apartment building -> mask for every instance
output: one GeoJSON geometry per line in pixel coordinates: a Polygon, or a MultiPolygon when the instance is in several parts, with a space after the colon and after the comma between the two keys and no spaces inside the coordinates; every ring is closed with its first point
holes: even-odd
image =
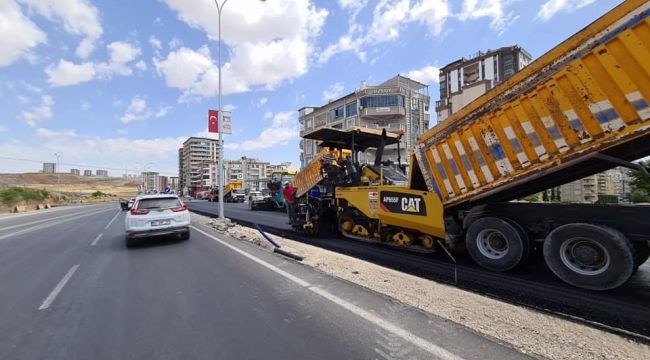
{"type": "MultiPolygon", "coordinates": [[[[325,127],[335,128],[344,130],[356,126],[378,129],[385,129],[390,132],[404,132],[404,136],[400,151],[402,161],[406,163],[408,151],[416,146],[416,137],[428,129],[430,120],[428,86],[405,77],[398,75],[376,86],[368,86],[365,81],[355,91],[319,107],[304,107],[298,110],[301,129],[301,136],[317,129],[325,127]]],[[[308,139],[303,139],[299,145],[301,152],[300,159],[303,168],[319,151],[317,144],[308,139]]],[[[386,147],[384,154],[385,159],[397,160],[397,145],[386,147]]],[[[374,157],[374,153],[368,152],[360,155],[361,160],[374,157]]]]}
{"type": "Polygon", "coordinates": [[[221,148],[218,141],[213,139],[198,137],[190,137],[183,143],[183,147],[179,149],[178,153],[179,159],[179,185],[182,193],[190,195],[197,191],[206,190],[216,185],[216,175],[212,178],[213,171],[209,171],[212,167],[216,173],[216,166],[218,159],[218,155],[221,148]]]}
{"type": "Polygon", "coordinates": [[[101,177],[108,177],[108,171],[106,170],[98,170],[100,169],[96,170],[96,176],[101,177]]]}
{"type": "Polygon", "coordinates": [[[84,170],[84,176],[88,177],[92,176],[92,170],[84,170]]]}
{"type": "Polygon", "coordinates": [[[180,190],[179,184],[180,185],[179,179],[181,178],[177,177],[169,177],[168,180],[168,185],[173,192],[178,193],[182,192],[180,190]]]}
{"type": "Polygon", "coordinates": [[[55,163],[45,162],[47,163],[43,163],[43,167],[42,172],[45,173],[56,173],[56,163],[55,163]]]}
{"type": "Polygon", "coordinates": [[[142,172],[141,175],[142,187],[142,191],[146,193],[156,192],[160,192],[160,177],[158,172],[142,172]]]}
{"type": "Polygon", "coordinates": [[[160,192],[164,192],[169,185],[169,178],[166,176],[159,175],[159,183],[158,188],[160,192]]]}
{"type": "Polygon", "coordinates": [[[287,171],[289,170],[291,166],[291,162],[282,162],[279,164],[271,164],[267,165],[266,170],[266,176],[267,178],[271,178],[272,173],[278,171],[287,171]]]}
{"type": "Polygon", "coordinates": [[[437,122],[442,122],[455,113],[500,83],[506,80],[531,62],[532,58],[530,54],[522,48],[516,45],[483,52],[479,52],[467,59],[463,58],[457,60],[440,69],[439,83],[440,89],[440,100],[436,101],[437,122]]]}
{"type": "Polygon", "coordinates": [[[79,169],[72,169],[71,168],[70,173],[75,175],[80,176],[81,173],[79,169]]]}
{"type": "MultiPolygon", "coordinates": [[[[233,160],[224,160],[225,174],[225,182],[236,181],[242,181],[242,188],[254,191],[260,191],[266,187],[268,168],[271,163],[253,158],[243,157],[233,160]]],[[[216,176],[216,168],[211,166],[210,173],[211,178],[216,176]]]]}
{"type": "Polygon", "coordinates": [[[629,170],[622,167],[618,167],[561,186],[561,198],[562,202],[579,203],[595,203],[601,195],[616,196],[618,203],[625,203],[631,190],[630,181],[629,170]]]}

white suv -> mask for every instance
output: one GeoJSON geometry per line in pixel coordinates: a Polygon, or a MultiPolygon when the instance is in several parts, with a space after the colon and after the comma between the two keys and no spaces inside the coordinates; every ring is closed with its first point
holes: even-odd
{"type": "Polygon", "coordinates": [[[147,195],[138,197],[130,210],[127,214],[125,219],[126,237],[127,246],[133,246],[138,239],[146,237],[165,235],[176,235],[182,240],[189,240],[190,232],[190,214],[185,204],[175,195],[162,194],[160,195],[147,195]]]}

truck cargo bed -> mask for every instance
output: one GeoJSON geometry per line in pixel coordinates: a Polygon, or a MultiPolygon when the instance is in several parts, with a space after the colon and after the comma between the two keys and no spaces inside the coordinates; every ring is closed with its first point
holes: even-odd
{"type": "Polygon", "coordinates": [[[650,155],[650,39],[649,2],[633,0],[625,2],[547,53],[515,75],[421,136],[415,154],[428,189],[438,193],[447,209],[470,206],[491,201],[508,201],[618,166],[611,157],[631,161],[650,155]]]}

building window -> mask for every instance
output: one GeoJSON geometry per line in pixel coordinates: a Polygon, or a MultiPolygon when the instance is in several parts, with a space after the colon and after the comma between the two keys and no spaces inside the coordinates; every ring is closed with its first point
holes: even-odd
{"type": "Polygon", "coordinates": [[[404,96],[400,95],[387,95],[383,96],[370,96],[359,99],[363,108],[382,107],[404,107],[404,96]]]}
{"type": "Polygon", "coordinates": [[[350,128],[354,126],[355,126],[355,124],[356,118],[351,118],[346,120],[346,128],[350,128]]]}
{"type": "Polygon", "coordinates": [[[357,105],[356,101],[354,102],[348,103],[346,106],[345,113],[346,111],[346,117],[349,117],[357,114],[357,105]]]}
{"type": "Polygon", "coordinates": [[[306,120],[306,128],[309,129],[313,128],[313,119],[310,119],[306,120]]]}
{"type": "Polygon", "coordinates": [[[440,98],[443,99],[448,97],[447,92],[447,83],[445,78],[441,77],[440,80],[440,98]]]}
{"type": "Polygon", "coordinates": [[[331,121],[345,117],[344,116],[344,106],[342,105],[334,109],[330,110],[330,119],[331,121]]]}
{"type": "Polygon", "coordinates": [[[504,77],[503,75],[504,80],[512,76],[515,72],[513,55],[511,54],[508,54],[504,55],[504,65],[503,63],[504,69],[504,77]]]}

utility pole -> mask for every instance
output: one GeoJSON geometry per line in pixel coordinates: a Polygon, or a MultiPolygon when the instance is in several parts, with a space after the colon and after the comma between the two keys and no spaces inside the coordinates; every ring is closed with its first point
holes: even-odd
{"type": "Polygon", "coordinates": [[[57,187],[59,202],[61,199],[60,180],[60,154],[56,153],[54,153],[55,156],[57,160],[56,161],[56,166],[55,171],[57,174],[57,187]]]}
{"type": "MultiPolygon", "coordinates": [[[[222,79],[221,56],[221,15],[224,7],[228,0],[224,0],[220,5],[218,0],[214,0],[216,6],[218,11],[218,115],[218,152],[218,169],[217,183],[219,204],[218,205],[218,217],[224,220],[223,189],[225,179],[224,174],[223,151],[223,143],[221,123],[222,115],[221,103],[222,93],[222,79]]],[[[259,0],[262,1],[266,0],[259,0]]]]}

